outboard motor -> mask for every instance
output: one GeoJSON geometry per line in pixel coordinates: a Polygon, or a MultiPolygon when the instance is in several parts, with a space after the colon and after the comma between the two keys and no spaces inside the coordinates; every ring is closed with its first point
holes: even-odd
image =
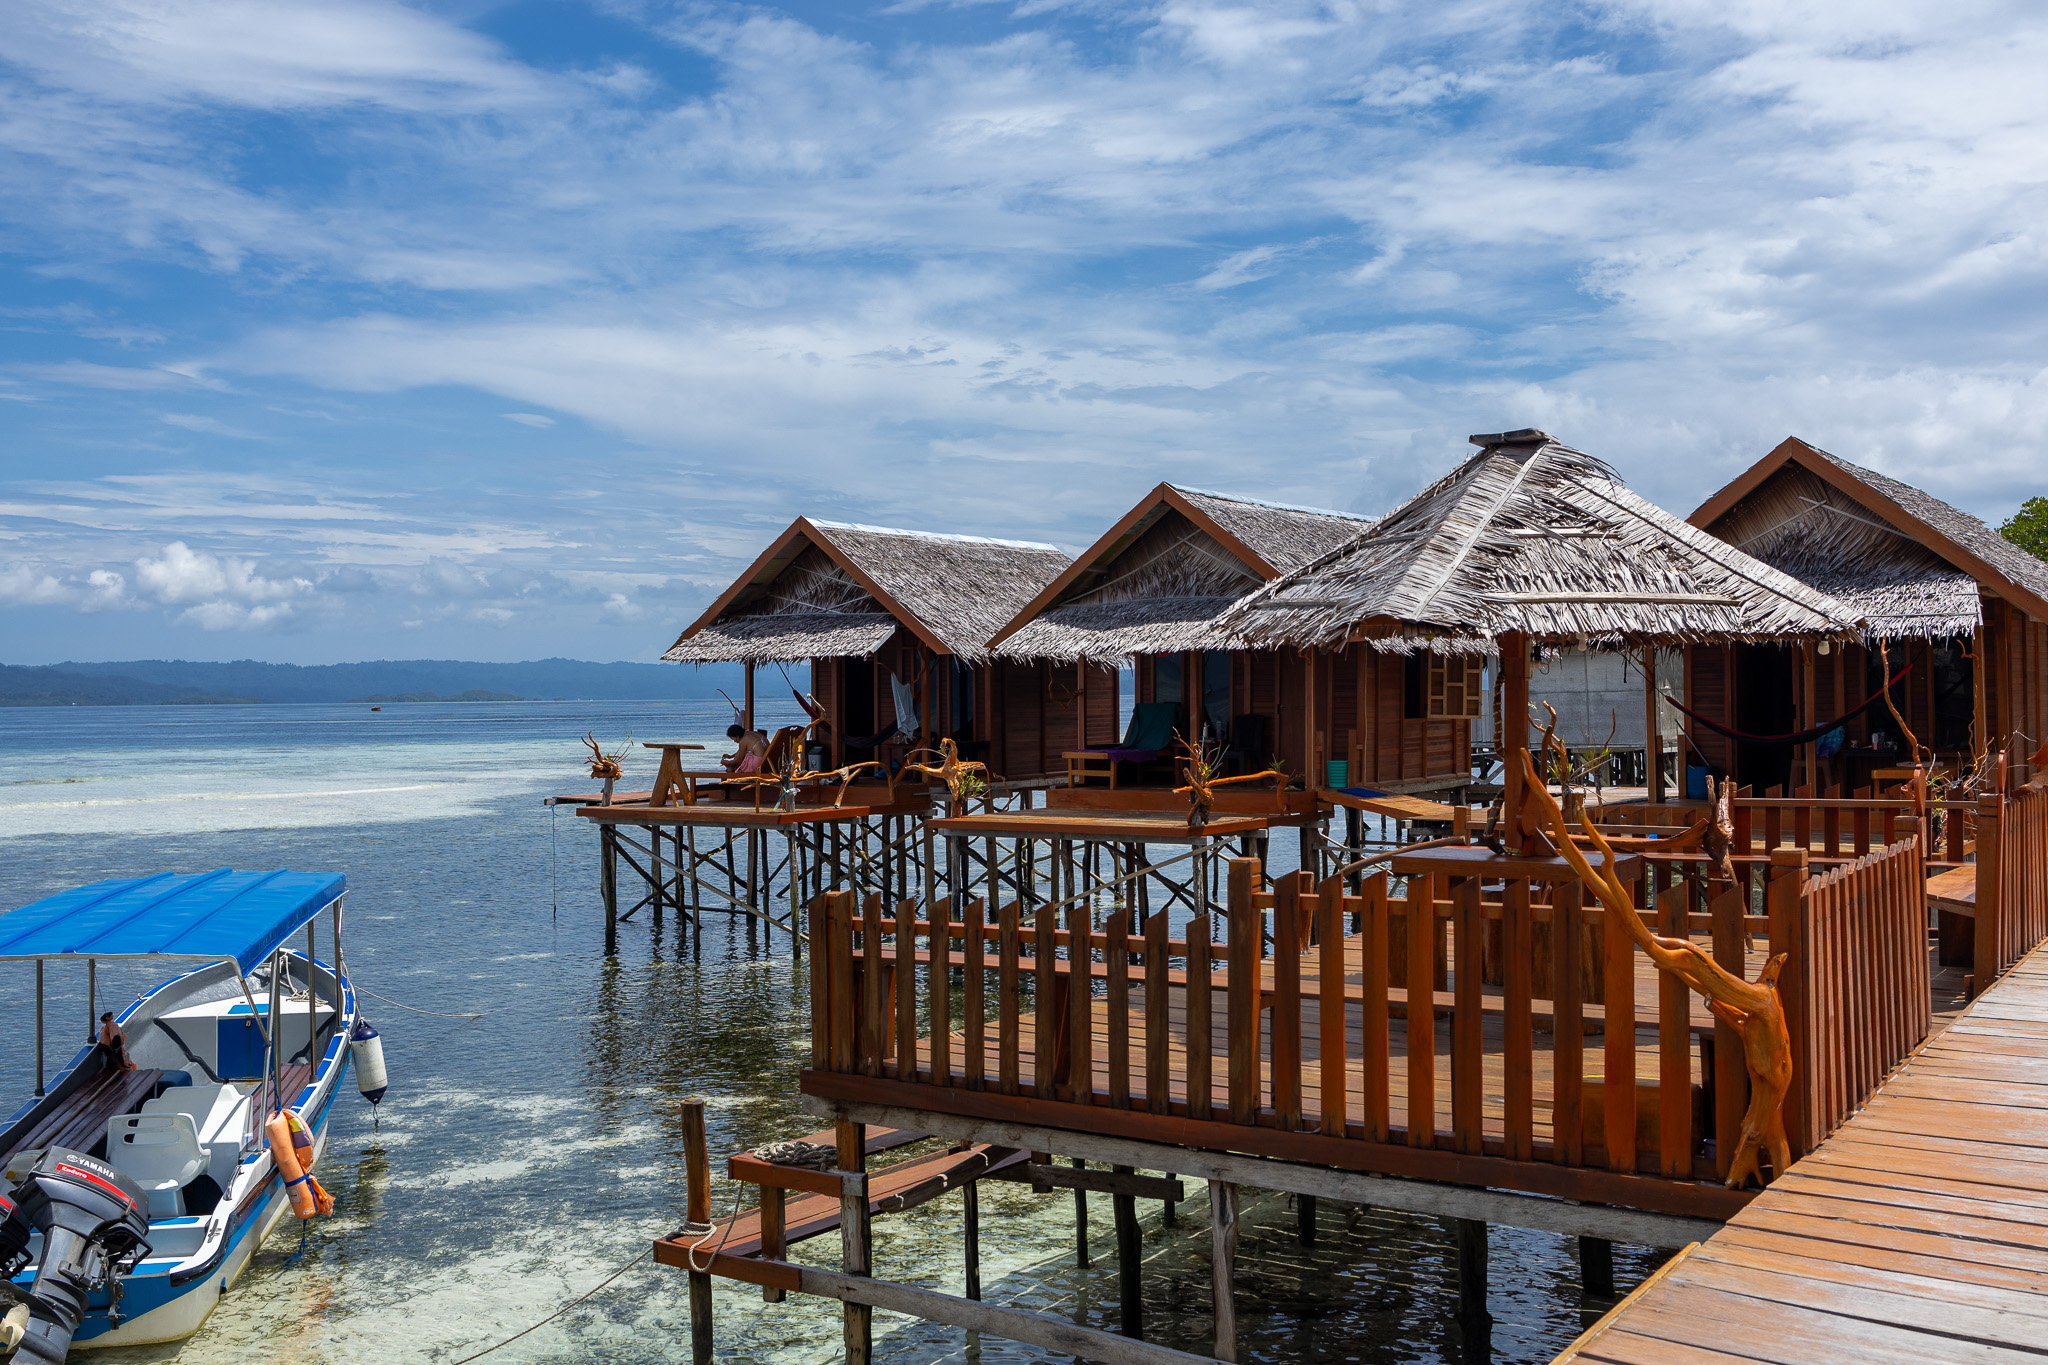
{"type": "Polygon", "coordinates": [[[28,1260],[27,1244],[32,1231],[42,1233],[43,1249],[34,1282],[23,1294],[29,1309],[29,1321],[14,1358],[42,1365],[60,1365],[84,1316],[91,1292],[110,1283],[149,1254],[146,1195],[139,1187],[104,1161],[73,1150],[54,1147],[45,1152],[8,1198],[0,1198],[7,1219],[0,1227],[0,1273],[9,1278],[28,1260]]]}

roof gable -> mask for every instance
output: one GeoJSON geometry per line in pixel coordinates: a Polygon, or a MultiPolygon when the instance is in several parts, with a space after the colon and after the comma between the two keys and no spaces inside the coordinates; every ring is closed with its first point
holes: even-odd
{"type": "Polygon", "coordinates": [[[1787,465],[1797,465],[1893,527],[1913,538],[1935,555],[2040,620],[2048,620],[2048,565],[2003,537],[1979,519],[1915,487],[1836,457],[1796,437],[1790,437],[1700,506],[1688,520],[1693,526],[1712,530],[1787,465]]]}
{"type": "Polygon", "coordinates": [[[1100,605],[1104,588],[1147,567],[1125,563],[1126,558],[1163,555],[1167,541],[1177,541],[1178,564],[1169,565],[1157,558],[1147,560],[1159,581],[1146,585],[1175,620],[1203,615],[1189,604],[1216,598],[1227,600],[1318,555],[1370,527],[1371,520],[1333,511],[1283,506],[1161,482],[1145,496],[990,638],[990,647],[997,646],[1049,611],[1070,605],[1100,605]],[[1208,560],[1210,572],[1200,572],[1196,559],[1208,560]],[[1241,580],[1229,570],[1234,565],[1242,571],[1241,580]]]}
{"type": "Polygon", "coordinates": [[[935,653],[981,658],[984,639],[1027,597],[1068,562],[1067,556],[1055,546],[797,518],[680,636],[665,658],[702,661],[712,657],[775,657],[761,650],[806,646],[848,645],[847,652],[873,652],[875,618],[888,617],[935,653]],[[689,641],[716,626],[721,652],[689,648],[689,641]]]}

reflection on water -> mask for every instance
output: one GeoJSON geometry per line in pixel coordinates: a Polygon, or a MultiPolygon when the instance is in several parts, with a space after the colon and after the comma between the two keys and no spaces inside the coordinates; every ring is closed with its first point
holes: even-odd
{"type": "MultiPolygon", "coordinates": [[[[0,906],[11,907],[78,882],[168,868],[287,866],[344,870],[350,879],[348,954],[361,985],[423,1011],[487,1011],[483,1020],[438,1019],[367,1001],[385,1040],[392,1085],[376,1132],[368,1105],[343,1096],[319,1173],[339,1204],[289,1265],[301,1229],[282,1224],[197,1337],[176,1345],[94,1354],[103,1362],[451,1362],[530,1326],[605,1278],[683,1218],[677,1102],[703,1093],[714,1156],[815,1128],[795,1103],[795,1075],[807,1056],[805,971],[780,933],[769,947],[715,918],[702,940],[638,919],[624,928],[620,957],[604,960],[591,833],[573,815],[555,823],[538,796],[579,786],[579,735],[717,736],[720,709],[609,704],[419,708],[402,730],[367,731],[353,707],[270,707],[193,716],[180,707],[0,711],[0,786],[104,775],[96,790],[148,784],[153,763],[226,795],[302,790],[310,753],[321,774],[323,824],[284,810],[272,826],[216,831],[195,807],[137,834],[94,814],[85,832],[17,838],[16,810],[0,809],[0,906]],[[418,801],[395,816],[373,796],[331,796],[425,773],[461,788],[446,809],[418,801]]],[[[1323,1206],[1319,1242],[1302,1248],[1287,1199],[1258,1195],[1245,1203],[1238,1307],[1247,1357],[1263,1361],[1441,1362],[1481,1358],[1453,1321],[1451,1237],[1434,1219],[1323,1206]]],[[[1093,1270],[1074,1268],[1072,1198],[993,1182],[982,1193],[985,1297],[1114,1329],[1118,1313],[1109,1200],[1092,1200],[1093,1270]]],[[[675,1361],[689,1354],[682,1275],[644,1262],[589,1300],[487,1358],[492,1362],[675,1361]]],[[[1489,1360],[1545,1361],[1581,1329],[1574,1257],[1564,1238],[1495,1230],[1489,1360]]],[[[1203,1353],[1210,1335],[1206,1192],[1196,1183],[1174,1229],[1142,1203],[1148,1336],[1203,1353]]],[[[756,1291],[722,1286],[716,1294],[721,1358],[778,1365],[838,1358],[837,1306],[810,1299],[766,1307],[756,1291]]],[[[877,1273],[954,1292],[963,1286],[958,1196],[878,1222],[877,1273]]],[[[877,1313],[878,1348],[889,1361],[1039,1361],[1046,1353],[877,1313]]],[[[33,969],[0,963],[0,1086],[11,1100],[32,1086],[33,969]]],[[[86,1033],[83,969],[50,969],[51,1061],[86,1033]]],[[[100,997],[143,990],[150,973],[108,963],[100,997]]],[[[1617,1248],[1617,1278],[1626,1287],[1656,1263],[1651,1252],[1617,1248]]],[[[834,1264],[836,1237],[797,1247],[798,1259],[834,1264]]],[[[722,1214],[736,1193],[721,1180],[713,1195],[722,1214]]],[[[219,802],[247,814],[263,802],[219,802]]]]}

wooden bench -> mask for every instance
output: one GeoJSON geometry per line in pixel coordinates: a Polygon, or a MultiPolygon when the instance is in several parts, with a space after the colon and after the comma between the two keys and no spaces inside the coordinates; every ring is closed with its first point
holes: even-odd
{"type": "Polygon", "coordinates": [[[61,1146],[90,1154],[105,1141],[109,1121],[131,1111],[153,1095],[163,1073],[160,1069],[124,1070],[116,1067],[91,1078],[51,1107],[10,1149],[0,1155],[0,1161],[10,1160],[18,1152],[61,1146]]]}

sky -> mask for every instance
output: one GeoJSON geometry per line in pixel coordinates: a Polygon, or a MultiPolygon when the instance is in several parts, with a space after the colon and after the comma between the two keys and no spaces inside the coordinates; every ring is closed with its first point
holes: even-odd
{"type": "Polygon", "coordinates": [[[1291,503],[1383,513],[1464,456],[1466,434],[1536,425],[1612,463],[1638,491],[1683,515],[1790,433],[1998,521],[2048,484],[2048,11],[1998,3],[1495,2],[733,4],[212,0],[10,0],[0,59],[0,662],[172,657],[313,663],[384,657],[651,659],[795,515],[1084,546],[1160,479],[1291,503]]]}

